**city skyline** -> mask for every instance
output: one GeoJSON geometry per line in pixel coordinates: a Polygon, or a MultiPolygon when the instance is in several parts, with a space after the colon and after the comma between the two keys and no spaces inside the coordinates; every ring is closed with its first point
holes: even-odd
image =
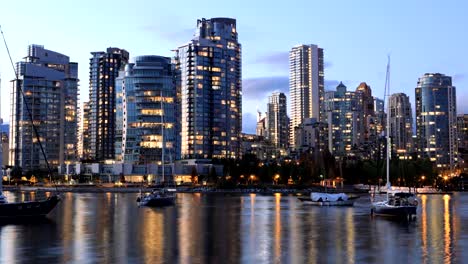
{"type": "MultiPolygon", "coordinates": [[[[110,47],[122,47],[129,51],[132,57],[149,54],[174,57],[172,50],[182,45],[192,38],[194,32],[193,21],[201,17],[231,17],[237,19],[240,41],[243,45],[243,132],[254,133],[257,106],[264,113],[269,94],[275,91],[284,92],[289,99],[288,53],[291,48],[299,44],[316,44],[324,49],[325,79],[325,90],[333,90],[340,81],[349,87],[355,87],[364,80],[372,87],[375,96],[382,98],[385,75],[386,54],[391,53],[392,65],[391,93],[404,92],[410,96],[410,102],[414,105],[414,91],[418,77],[426,73],[439,72],[453,77],[453,85],[457,87],[458,113],[467,113],[468,105],[463,103],[468,97],[468,93],[463,91],[468,83],[466,70],[468,66],[461,53],[468,42],[468,38],[459,33],[468,21],[463,15],[462,6],[467,4],[453,1],[436,6],[427,1],[380,3],[362,2],[360,11],[353,14],[348,13],[351,4],[355,9],[355,3],[340,3],[338,8],[332,3],[322,3],[317,7],[313,17],[309,18],[312,2],[291,6],[287,3],[268,5],[263,1],[252,3],[252,10],[234,6],[224,7],[215,4],[199,7],[194,3],[187,2],[183,11],[170,4],[148,2],[107,4],[86,2],[75,7],[70,3],[50,1],[48,5],[24,3],[5,3],[0,11],[0,24],[6,36],[14,62],[20,61],[28,44],[39,44],[67,55],[79,64],[81,102],[88,100],[89,88],[88,74],[89,52],[110,47]],[[151,11],[156,7],[165,14],[154,18],[151,11]],[[446,37],[434,38],[437,32],[443,32],[446,37]],[[124,9],[126,15],[117,17],[124,9]],[[257,12],[255,7],[260,8],[264,12],[257,12]],[[54,16],[43,15],[53,12],[54,16]]],[[[11,81],[14,77],[4,46],[0,50],[1,97],[1,115],[6,123],[9,119],[11,81]]]]}

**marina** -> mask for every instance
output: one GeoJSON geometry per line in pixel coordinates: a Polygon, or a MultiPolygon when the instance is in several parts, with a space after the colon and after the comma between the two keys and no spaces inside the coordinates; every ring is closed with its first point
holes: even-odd
{"type": "MultiPolygon", "coordinates": [[[[275,262],[292,263],[322,262],[335,263],[355,262],[360,263],[374,263],[386,259],[392,262],[411,263],[458,263],[467,258],[468,254],[464,249],[468,246],[467,230],[465,224],[468,220],[468,193],[456,193],[449,195],[418,195],[419,203],[416,222],[406,223],[370,216],[370,195],[365,195],[357,199],[353,207],[321,207],[304,205],[295,195],[269,194],[229,194],[177,193],[175,206],[158,208],[140,207],[134,202],[138,193],[64,193],[61,201],[53,211],[43,220],[30,223],[0,224],[0,262],[29,263],[34,260],[55,263],[85,262],[140,263],[170,262],[175,263],[200,263],[224,261],[246,263],[256,262],[267,263],[275,262]]],[[[35,193],[19,193],[5,192],[10,202],[27,199],[35,193]]]]}

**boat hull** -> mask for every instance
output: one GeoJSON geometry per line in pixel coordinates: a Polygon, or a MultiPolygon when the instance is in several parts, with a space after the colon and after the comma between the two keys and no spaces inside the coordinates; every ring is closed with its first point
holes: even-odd
{"type": "Polygon", "coordinates": [[[342,201],[315,201],[311,200],[313,199],[300,197],[301,198],[297,198],[300,200],[305,204],[307,204],[317,206],[353,206],[355,201],[355,199],[350,198],[350,199],[342,201]]]}
{"type": "Polygon", "coordinates": [[[373,206],[372,207],[371,212],[374,216],[375,215],[398,218],[406,219],[409,217],[417,216],[416,215],[417,206],[397,206],[379,205],[375,205],[373,206]]]}
{"type": "Polygon", "coordinates": [[[140,206],[159,207],[175,205],[175,197],[159,197],[161,198],[156,198],[144,199],[141,201],[140,202],[140,206]]]}
{"type": "Polygon", "coordinates": [[[60,200],[58,196],[54,195],[43,201],[35,201],[16,203],[8,203],[0,204],[0,220],[9,219],[34,218],[38,218],[44,217],[48,214],[53,210],[60,200]]]}

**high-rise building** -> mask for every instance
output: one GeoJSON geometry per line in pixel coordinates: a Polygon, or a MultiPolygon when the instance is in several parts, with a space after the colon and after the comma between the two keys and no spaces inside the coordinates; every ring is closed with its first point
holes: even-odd
{"type": "Polygon", "coordinates": [[[116,80],[117,98],[118,106],[116,112],[116,155],[118,160],[125,163],[142,164],[161,162],[164,154],[164,162],[175,161],[176,117],[176,106],[175,102],[176,92],[172,66],[170,58],[158,56],[138,56],[130,63],[125,66],[125,73],[120,75],[116,80]]]}
{"type": "Polygon", "coordinates": [[[238,36],[235,19],[227,18],[198,19],[194,38],[187,44],[177,48],[175,61],[177,74],[178,89],[180,93],[181,138],[181,152],[182,158],[240,158],[240,140],[242,128],[242,94],[241,71],[241,45],[238,41],[238,36]]]}
{"type": "Polygon", "coordinates": [[[456,89],[452,84],[452,78],[443,74],[437,73],[426,73],[419,79],[415,90],[416,112],[416,117],[417,147],[418,157],[427,158],[434,162],[441,172],[446,175],[452,175],[458,160],[456,106],[456,89]]]}
{"type": "Polygon", "coordinates": [[[322,104],[324,95],[324,76],[323,49],[315,45],[301,45],[293,47],[289,54],[290,72],[290,98],[291,103],[290,124],[290,143],[292,148],[295,148],[295,127],[299,126],[306,118],[313,118],[318,122],[325,120],[322,104]]]}
{"type": "Polygon", "coordinates": [[[413,121],[412,116],[412,110],[409,98],[406,94],[402,93],[396,93],[391,95],[389,99],[390,119],[390,135],[392,146],[392,150],[395,154],[401,158],[409,158],[411,153],[413,152],[413,148],[412,137],[413,133],[412,128],[413,121]]]}
{"type": "Polygon", "coordinates": [[[336,156],[341,157],[349,155],[354,145],[360,145],[360,131],[363,114],[360,98],[355,92],[347,91],[347,87],[342,83],[340,82],[335,91],[328,91],[325,93],[324,106],[324,110],[326,114],[326,120],[328,127],[328,148],[330,152],[336,156]]]}
{"type": "Polygon", "coordinates": [[[20,167],[24,170],[46,169],[47,167],[39,143],[32,125],[35,125],[41,143],[51,167],[56,167],[67,162],[72,162],[76,160],[77,151],[77,109],[78,87],[78,64],[70,61],[69,57],[54,51],[48,50],[39,45],[30,45],[24,61],[17,63],[18,79],[13,81],[11,98],[10,141],[10,165],[20,167]],[[20,91],[24,92],[24,99],[20,91]]]}
{"type": "Polygon", "coordinates": [[[464,152],[468,152],[468,114],[462,114],[457,116],[457,122],[458,142],[458,148],[464,151],[464,152]]]}
{"type": "Polygon", "coordinates": [[[91,159],[90,155],[90,151],[91,147],[90,146],[89,119],[90,113],[89,102],[84,102],[79,110],[78,145],[78,155],[79,159],[84,160],[89,160],[91,159]]]}
{"type": "Polygon", "coordinates": [[[356,89],[356,93],[359,97],[360,103],[362,107],[363,115],[363,119],[361,123],[359,123],[363,125],[359,127],[359,136],[361,142],[374,142],[376,139],[377,131],[376,122],[376,118],[374,110],[374,98],[372,95],[372,91],[370,86],[366,82],[361,82],[356,89]]]}
{"type": "Polygon", "coordinates": [[[284,93],[273,93],[269,98],[267,117],[268,115],[268,138],[273,145],[279,150],[280,149],[286,150],[288,145],[289,137],[289,119],[287,115],[287,101],[286,97],[284,93]]]}
{"type": "Polygon", "coordinates": [[[89,125],[90,143],[90,158],[96,161],[101,161],[109,159],[114,159],[115,155],[115,113],[116,107],[115,100],[116,96],[115,89],[115,80],[118,76],[119,72],[129,60],[129,53],[125,50],[117,48],[109,48],[104,52],[91,52],[92,56],[90,59],[89,101],[90,113],[89,125]]]}
{"type": "Polygon", "coordinates": [[[256,131],[256,135],[259,136],[263,137],[263,139],[267,139],[268,137],[268,123],[267,119],[268,119],[267,113],[264,114],[264,115],[259,111],[257,111],[257,120],[256,131]]]}
{"type": "Polygon", "coordinates": [[[374,97],[374,111],[376,118],[376,130],[378,137],[384,137],[386,125],[386,120],[385,105],[384,100],[376,97],[374,97]]]}

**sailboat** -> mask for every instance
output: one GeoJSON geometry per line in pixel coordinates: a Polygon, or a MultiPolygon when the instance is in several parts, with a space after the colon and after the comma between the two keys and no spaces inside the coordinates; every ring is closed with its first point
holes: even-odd
{"type": "MultiPolygon", "coordinates": [[[[7,221],[11,220],[24,219],[28,220],[34,218],[39,218],[44,217],[54,209],[61,199],[59,195],[57,194],[52,195],[42,200],[18,202],[13,202],[9,203],[4,195],[3,196],[2,187],[3,175],[1,175],[0,184],[0,221],[6,220],[7,221]]],[[[25,105],[26,109],[32,124],[35,136],[42,152],[50,176],[52,174],[51,170],[36,128],[34,124],[31,112],[27,103],[25,105]]],[[[12,66],[17,80],[19,79],[17,71],[14,66],[3,32],[0,26],[0,31],[12,66]]],[[[24,100],[24,94],[20,84],[18,88],[24,100]]],[[[18,81],[14,83],[18,86],[18,81]]],[[[0,158],[1,154],[1,145],[0,148],[0,158]]]]}
{"type": "Polygon", "coordinates": [[[387,190],[386,194],[386,198],[384,201],[372,202],[371,213],[373,215],[387,216],[409,220],[412,220],[416,215],[417,206],[418,202],[414,193],[406,192],[399,190],[392,190],[389,178],[390,170],[391,143],[390,134],[390,107],[389,103],[390,79],[390,56],[388,59],[385,87],[385,94],[387,98],[387,117],[386,140],[387,145],[386,162],[386,180],[387,180],[385,188],[387,190]]]}
{"type": "MultiPolygon", "coordinates": [[[[137,199],[137,203],[141,206],[149,206],[153,207],[168,206],[175,204],[176,196],[176,188],[164,187],[162,188],[157,188],[153,189],[151,193],[143,195],[140,189],[140,194],[137,199]]],[[[164,132],[165,128],[164,117],[164,110],[163,103],[162,90],[160,94],[162,115],[161,116],[161,126],[162,148],[162,159],[161,163],[162,165],[161,172],[163,185],[165,181],[165,143],[164,132]]]]}

